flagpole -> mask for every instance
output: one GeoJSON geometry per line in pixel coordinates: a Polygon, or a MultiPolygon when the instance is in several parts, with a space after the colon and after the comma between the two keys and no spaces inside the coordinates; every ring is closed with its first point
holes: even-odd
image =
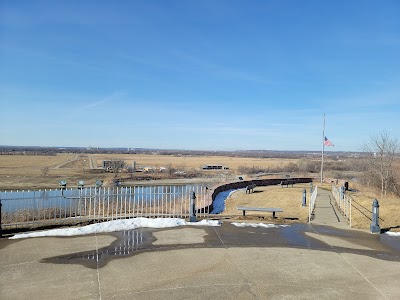
{"type": "Polygon", "coordinates": [[[324,114],[323,123],[323,127],[322,144],[322,152],[321,169],[321,185],[323,182],[323,175],[324,159],[324,152],[325,142],[324,144],[325,138],[325,112],[324,114]]]}

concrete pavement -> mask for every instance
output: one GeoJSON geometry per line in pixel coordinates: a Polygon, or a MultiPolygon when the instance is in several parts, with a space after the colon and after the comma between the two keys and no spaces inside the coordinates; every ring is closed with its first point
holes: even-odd
{"type": "Polygon", "coordinates": [[[36,238],[21,240],[0,239],[0,299],[197,299],[400,299],[400,239],[382,235],[373,235],[368,233],[312,224],[292,224],[288,227],[269,228],[235,227],[228,221],[220,227],[184,227],[168,229],[147,229],[71,238],[36,238]]]}
{"type": "Polygon", "coordinates": [[[321,188],[318,189],[318,193],[315,204],[314,214],[314,218],[311,223],[314,224],[318,224],[337,227],[342,228],[347,228],[348,225],[345,219],[337,209],[335,206],[335,200],[331,192],[321,188]]]}

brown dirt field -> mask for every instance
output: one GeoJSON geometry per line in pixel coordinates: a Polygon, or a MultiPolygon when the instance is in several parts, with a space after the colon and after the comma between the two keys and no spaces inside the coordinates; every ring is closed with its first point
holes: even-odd
{"type": "MultiPolygon", "coordinates": [[[[287,218],[296,219],[301,222],[307,222],[308,214],[308,206],[304,207],[301,206],[302,202],[302,194],[305,187],[307,191],[307,196],[309,196],[309,184],[297,184],[292,187],[286,188],[287,187],[276,186],[256,187],[254,193],[246,194],[244,190],[240,190],[232,194],[226,201],[226,210],[220,215],[227,216],[233,216],[238,217],[242,216],[242,211],[237,210],[236,206],[268,207],[283,208],[283,213],[276,213],[277,220],[281,221],[287,218]]],[[[268,212],[246,212],[246,217],[243,219],[253,219],[256,217],[263,219],[272,220],[272,213],[268,212]]]]}

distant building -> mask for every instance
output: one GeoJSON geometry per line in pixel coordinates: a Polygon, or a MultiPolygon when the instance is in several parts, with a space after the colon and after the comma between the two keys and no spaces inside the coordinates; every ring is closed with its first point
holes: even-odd
{"type": "Polygon", "coordinates": [[[222,165],[203,165],[202,168],[204,170],[227,170],[230,168],[222,165]]]}
{"type": "Polygon", "coordinates": [[[155,169],[154,167],[147,166],[143,168],[143,171],[146,172],[152,173],[156,170],[155,169]]]}
{"type": "Polygon", "coordinates": [[[107,170],[118,169],[122,169],[124,167],[125,163],[123,160],[103,160],[102,165],[103,169],[107,170]]]}

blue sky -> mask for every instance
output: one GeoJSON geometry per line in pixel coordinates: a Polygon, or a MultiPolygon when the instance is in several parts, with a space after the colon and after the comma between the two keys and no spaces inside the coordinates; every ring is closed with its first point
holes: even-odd
{"type": "Polygon", "coordinates": [[[207,1],[0,1],[0,145],[79,146],[108,147],[142,147],[176,149],[229,150],[254,149],[289,150],[321,150],[323,116],[326,112],[326,136],[336,145],[327,150],[357,151],[362,143],[375,133],[385,130],[399,138],[400,111],[400,1],[207,1]]]}

